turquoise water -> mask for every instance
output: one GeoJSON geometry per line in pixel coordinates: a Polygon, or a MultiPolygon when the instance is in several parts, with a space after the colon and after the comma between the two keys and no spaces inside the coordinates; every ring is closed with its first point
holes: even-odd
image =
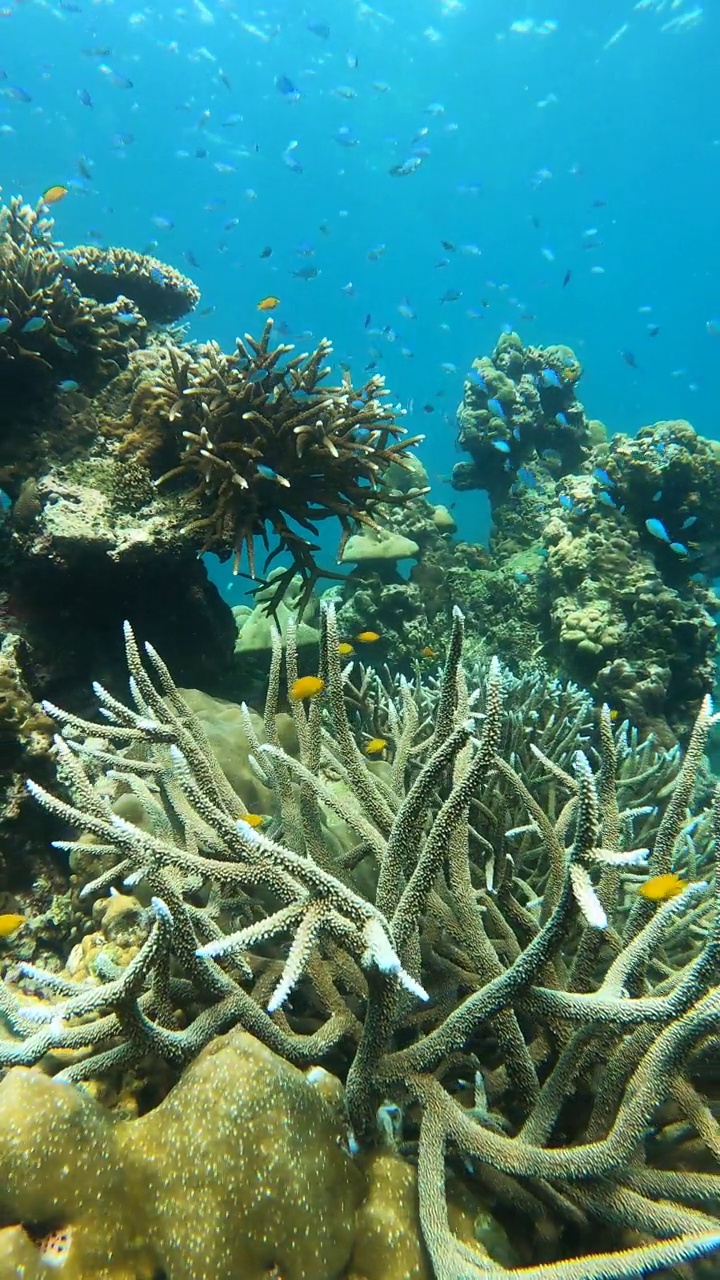
{"type": "MultiPolygon", "coordinates": [[[[586,366],[580,394],[589,413],[628,433],[658,418],[687,417],[703,434],[717,434],[715,371],[720,350],[717,212],[720,130],[714,49],[720,46],[720,14],[686,0],[557,0],[546,8],[502,0],[383,0],[381,7],[350,0],[254,5],[236,0],[197,0],[186,5],[5,0],[0,28],[0,171],[6,197],[18,191],[32,201],[53,183],[69,184],[69,196],[54,209],[61,238],[148,249],[194,277],[204,294],[190,334],[231,346],[237,333],[261,330],[257,302],[271,293],[280,299],[275,322],[302,350],[325,334],[360,382],[368,365],[383,372],[412,429],[428,433],[423,455],[439,500],[454,499],[445,481],[455,459],[455,415],[464,373],[474,356],[490,351],[504,325],[516,328],[525,342],[570,344],[586,366]]],[[[461,532],[481,533],[485,507],[477,493],[457,499],[461,532]]]]}

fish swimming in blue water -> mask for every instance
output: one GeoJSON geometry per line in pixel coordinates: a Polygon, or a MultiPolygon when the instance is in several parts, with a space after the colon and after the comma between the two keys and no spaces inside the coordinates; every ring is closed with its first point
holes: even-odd
{"type": "Polygon", "coordinates": [[[654,517],[646,519],[645,526],[648,532],[655,538],[668,544],[671,544],[671,539],[663,523],[660,519],[654,517]]]}

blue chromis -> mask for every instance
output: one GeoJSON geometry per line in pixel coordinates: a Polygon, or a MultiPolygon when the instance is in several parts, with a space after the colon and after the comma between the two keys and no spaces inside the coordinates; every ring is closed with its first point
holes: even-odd
{"type": "Polygon", "coordinates": [[[506,454],[510,454],[510,446],[507,441],[500,439],[492,440],[493,447],[499,452],[506,454]]]}
{"type": "Polygon", "coordinates": [[[593,470],[592,475],[597,482],[610,488],[615,486],[615,482],[605,469],[598,467],[593,470]]]}
{"type": "Polygon", "coordinates": [[[664,525],[660,519],[656,518],[650,518],[645,520],[645,526],[648,532],[655,538],[668,544],[671,544],[671,539],[664,525]]]}
{"type": "Polygon", "coordinates": [[[30,319],[22,326],[21,333],[26,334],[31,334],[39,331],[45,328],[47,324],[46,318],[41,316],[35,316],[30,319]]]}
{"type": "Polygon", "coordinates": [[[6,332],[12,327],[12,322],[10,318],[6,316],[0,316],[0,335],[6,332]]]}
{"type": "Polygon", "coordinates": [[[672,551],[680,558],[686,558],[689,553],[688,547],[684,544],[676,541],[674,541],[669,544],[672,551]]]}
{"type": "Polygon", "coordinates": [[[562,383],[561,379],[556,371],[550,367],[542,370],[540,377],[541,385],[546,388],[551,387],[561,387],[562,383]]]}
{"type": "Polygon", "coordinates": [[[265,479],[274,481],[285,487],[290,487],[290,482],[285,478],[280,475],[272,468],[266,464],[258,463],[256,469],[259,475],[265,479]]]}
{"type": "Polygon", "coordinates": [[[495,397],[490,397],[487,402],[487,409],[494,415],[504,419],[506,416],[505,411],[500,401],[495,397]]]}
{"type": "Polygon", "coordinates": [[[597,500],[604,505],[615,508],[617,505],[611,493],[603,489],[597,495],[597,500]]]}
{"type": "Polygon", "coordinates": [[[58,389],[62,392],[73,392],[79,390],[79,385],[76,380],[68,378],[63,380],[58,383],[58,389]]]}

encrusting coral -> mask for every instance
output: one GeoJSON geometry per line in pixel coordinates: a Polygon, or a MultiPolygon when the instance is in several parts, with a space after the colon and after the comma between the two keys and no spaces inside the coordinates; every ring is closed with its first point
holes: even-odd
{"type": "MultiPolygon", "coordinates": [[[[518,1241],[525,1280],[622,1280],[697,1258],[719,1247],[720,1141],[711,1064],[720,1032],[720,902],[711,851],[720,838],[720,797],[711,815],[694,796],[707,736],[716,719],[706,698],[684,755],[649,756],[626,725],[614,725],[606,707],[591,738],[581,706],[575,724],[547,722],[551,756],[533,722],[523,750],[506,752],[505,677],[494,662],[479,693],[470,692],[462,668],[463,622],[458,610],[440,682],[400,682],[391,695],[370,671],[363,676],[364,700],[383,705],[388,759],[371,763],[362,747],[331,606],[322,613],[321,670],[326,696],[292,706],[298,756],[283,751],[274,730],[281,685],[282,647],[275,643],[265,719],[266,744],[253,744],[254,766],[279,799],[281,818],[259,831],[215,762],[201,727],[151,646],[143,661],[129,628],[126,636],[132,700],[129,707],[96,686],[106,719],[102,726],[46,705],[63,730],[56,743],[59,770],[69,801],[29,783],[41,805],[85,835],[58,847],[95,856],[99,871],[84,892],[91,897],[123,884],[152,897],[149,936],[124,968],[96,962],[96,980],[80,982],[21,965],[21,980],[52,997],[33,1001],[8,983],[1,990],[0,1062],[8,1067],[38,1064],[48,1051],[67,1055],[61,1080],[78,1082],[121,1071],[154,1056],[181,1070],[218,1036],[238,1026],[296,1067],[326,1062],[342,1076],[353,1139],[364,1151],[386,1142],[389,1123],[401,1151],[417,1159],[420,1222],[436,1280],[507,1280],[515,1271],[452,1232],[442,1185],[453,1167],[491,1196],[500,1217],[524,1223],[518,1241]],[[337,813],[352,836],[340,855],[323,838],[325,812],[337,813]],[[123,793],[134,796],[146,816],[139,826],[116,812],[123,793]]],[[[288,685],[295,680],[297,653],[289,628],[285,656],[288,685]]],[[[53,1198],[33,1206],[34,1220],[53,1224],[53,1198]]],[[[7,1187],[26,1177],[25,1153],[20,1175],[9,1156],[7,1187]]]]}

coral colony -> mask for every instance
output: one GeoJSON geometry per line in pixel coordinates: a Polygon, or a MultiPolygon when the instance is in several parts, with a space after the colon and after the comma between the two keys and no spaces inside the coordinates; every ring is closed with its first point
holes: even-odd
{"type": "Polygon", "coordinates": [[[568,348],[526,347],[511,333],[466,376],[454,487],[487,489],[494,519],[489,549],[457,541],[452,511],[427,499],[427,478],[377,379],[331,383],[327,341],[308,354],[245,334],[232,353],[185,341],[175,324],[199,299],[194,285],[158,261],[123,250],[57,246],[47,211],[12,200],[0,213],[1,596],[0,701],[0,1275],[203,1280],[626,1280],[695,1262],[697,1276],[715,1274],[720,1192],[717,1056],[720,1033],[720,796],[704,754],[712,748],[717,554],[719,452],[684,423],[658,423],[629,440],[588,419],[575,394],[582,369],[568,348]],[[210,550],[254,576],[257,539],[268,554],[254,604],[229,610],[197,559],[210,550]],[[319,596],[318,523],[336,521],[345,573],[319,596]]]}

